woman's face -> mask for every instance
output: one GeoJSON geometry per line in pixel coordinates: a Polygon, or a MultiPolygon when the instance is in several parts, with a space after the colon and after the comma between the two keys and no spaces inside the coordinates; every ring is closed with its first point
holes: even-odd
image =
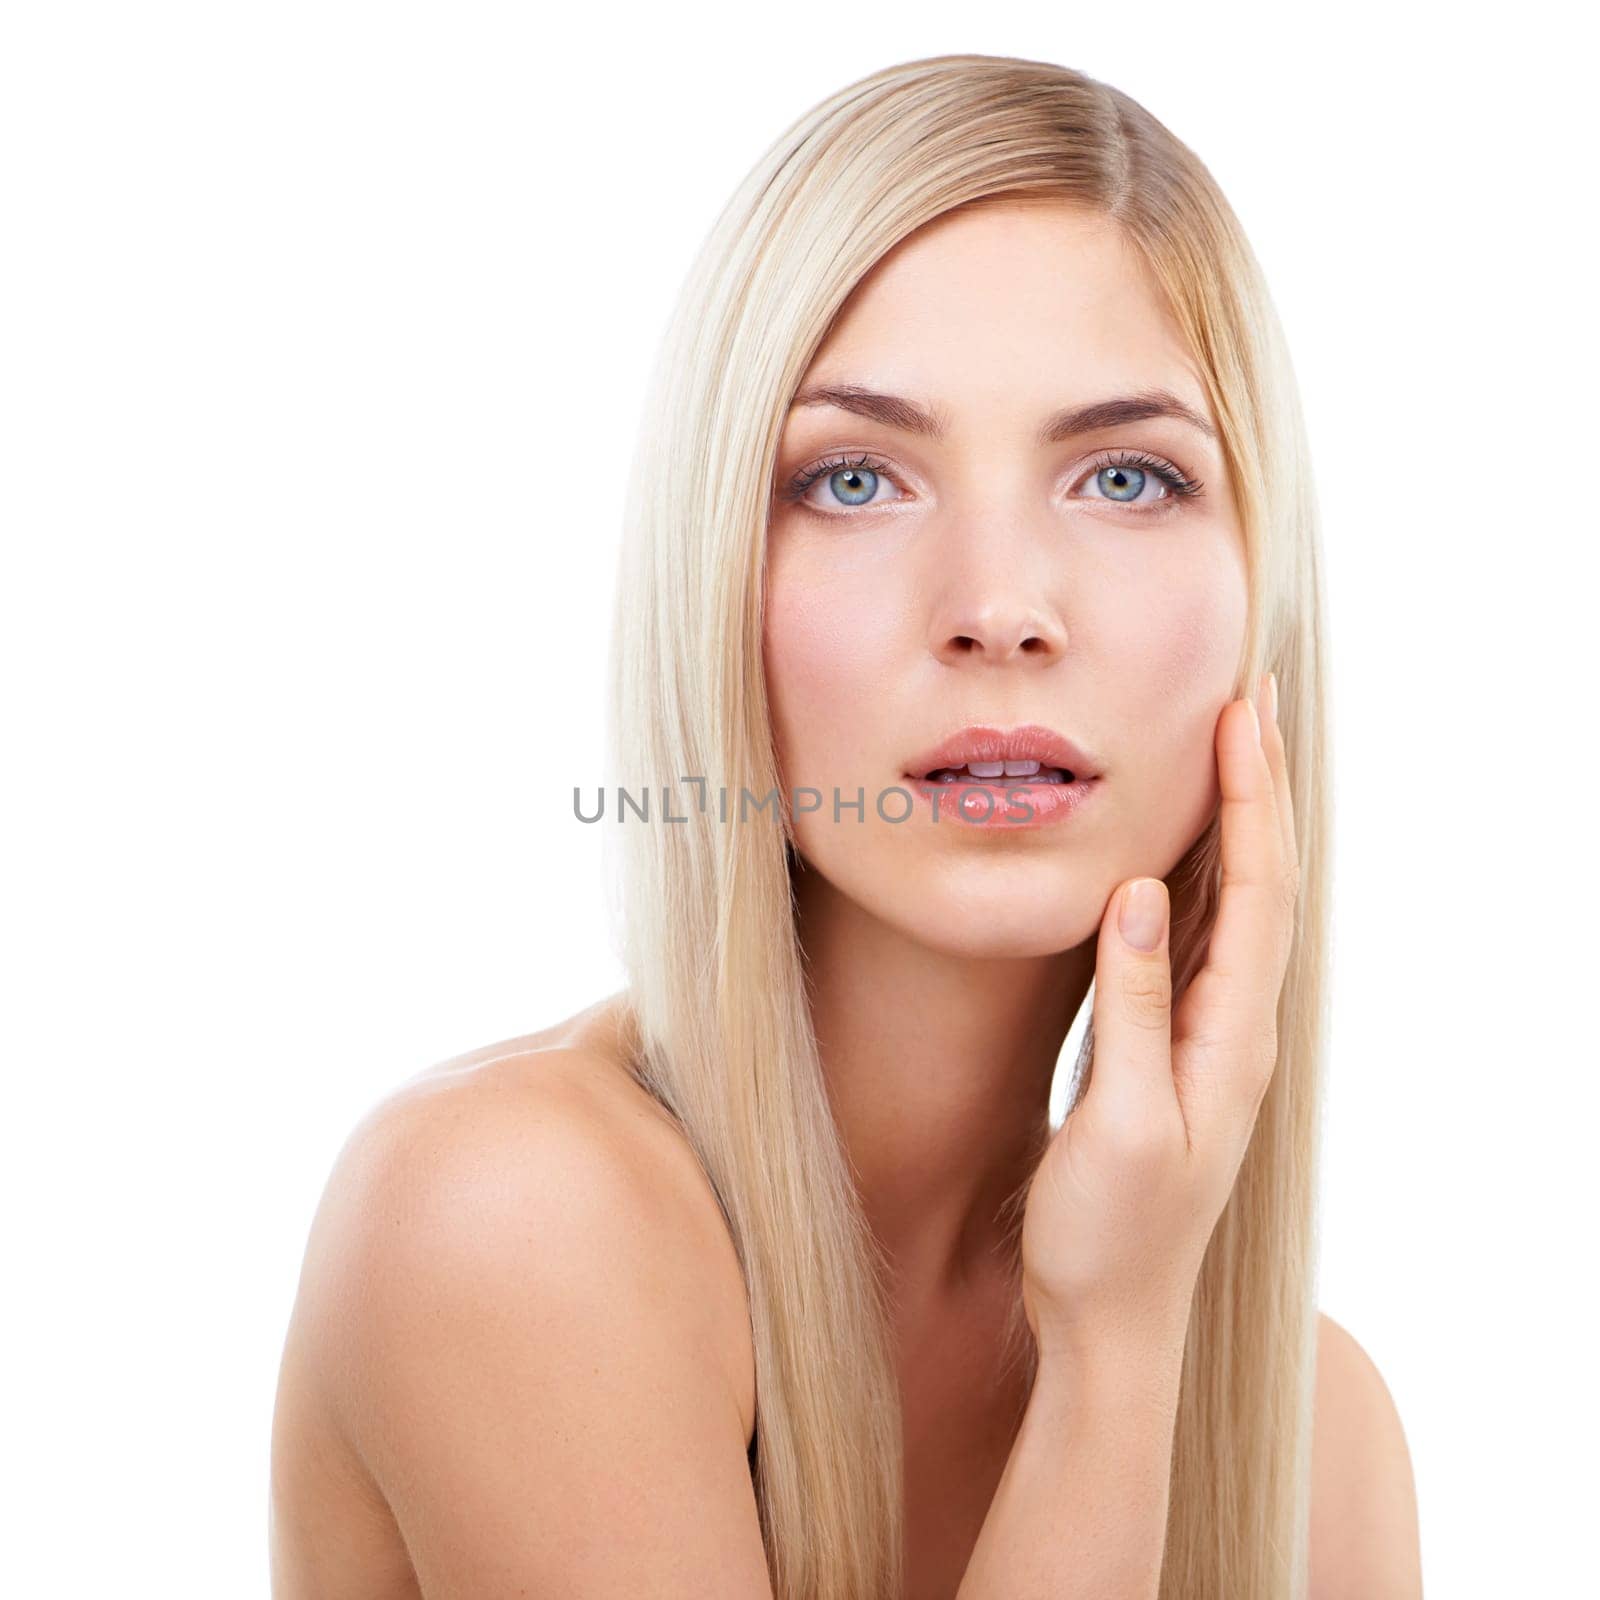
{"type": "MultiPolygon", "coordinates": [[[[1218,443],[1177,415],[1106,421],[1041,440],[1050,420],[1090,404],[1165,392],[1215,427],[1192,363],[1141,262],[1107,221],[1070,205],[1004,204],[948,213],[902,243],[856,288],[809,368],[784,427],[771,511],[766,573],[765,664],[784,791],[820,790],[821,810],[795,810],[797,848],[828,887],[924,943],[975,956],[1056,953],[1094,937],[1110,893],[1127,877],[1168,874],[1205,828],[1219,800],[1213,733],[1232,692],[1247,611],[1244,543],[1218,443]],[[963,821],[953,788],[940,793],[938,820],[912,769],[948,737],[976,724],[1007,730],[1037,723],[1074,743],[1097,773],[1078,808],[1028,826],[963,821]],[[939,428],[908,426],[910,407],[804,402],[822,388],[866,390],[907,402],[939,428]],[[1181,494],[1161,474],[1201,488],[1181,494]]],[[[1023,799],[973,796],[970,816],[1025,814],[1023,799]]],[[[1033,811],[1046,809],[1035,778],[1033,811]]]]}

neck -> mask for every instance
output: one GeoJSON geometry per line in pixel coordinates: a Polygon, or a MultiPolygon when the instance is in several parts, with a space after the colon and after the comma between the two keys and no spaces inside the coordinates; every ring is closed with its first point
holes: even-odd
{"type": "Polygon", "coordinates": [[[1052,1076],[1062,1044],[1092,980],[1095,945],[1030,958],[976,957],[938,950],[909,937],[841,895],[814,872],[802,870],[796,881],[797,917],[823,1074],[867,1217],[908,1312],[993,1277],[996,1245],[1006,1230],[1001,1209],[1026,1180],[1047,1120],[1052,1076]]]}

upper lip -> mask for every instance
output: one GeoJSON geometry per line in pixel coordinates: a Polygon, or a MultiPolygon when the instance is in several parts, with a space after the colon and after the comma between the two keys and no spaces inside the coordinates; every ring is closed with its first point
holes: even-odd
{"type": "Polygon", "coordinates": [[[1042,768],[1060,768],[1070,771],[1075,779],[1100,776],[1099,762],[1067,738],[1051,728],[1035,723],[1007,729],[986,725],[968,726],[908,762],[906,776],[922,780],[934,771],[980,762],[1037,760],[1042,768]]]}

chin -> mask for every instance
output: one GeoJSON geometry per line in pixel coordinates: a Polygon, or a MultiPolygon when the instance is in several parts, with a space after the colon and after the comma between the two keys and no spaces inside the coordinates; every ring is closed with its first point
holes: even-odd
{"type": "Polygon", "coordinates": [[[1076,948],[1097,933],[1097,927],[1082,937],[1062,924],[1056,929],[1034,925],[1029,927],[995,924],[956,930],[919,928],[912,930],[923,942],[945,954],[966,959],[1026,959],[1057,955],[1076,948]]]}
{"type": "Polygon", "coordinates": [[[941,885],[929,885],[914,898],[907,898],[899,885],[891,896],[861,901],[872,913],[922,944],[946,954],[971,959],[1023,959],[1059,954],[1096,939],[1106,896],[1096,901],[1089,885],[1052,892],[1056,885],[1036,871],[1032,883],[1019,891],[999,882],[962,884],[948,879],[941,885]]]}
{"type": "Polygon", "coordinates": [[[978,851],[944,854],[894,850],[882,853],[869,849],[837,860],[805,856],[830,897],[837,897],[908,938],[942,953],[968,958],[1019,959],[1059,954],[1095,940],[1113,884],[1102,870],[1086,871],[1082,857],[1050,859],[1047,854],[1028,851],[1007,858],[978,851]]]}

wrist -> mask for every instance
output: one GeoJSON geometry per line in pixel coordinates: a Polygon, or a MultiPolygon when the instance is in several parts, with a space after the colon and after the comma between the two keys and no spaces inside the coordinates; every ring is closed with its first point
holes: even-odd
{"type": "Polygon", "coordinates": [[[1068,1330],[1042,1330],[1036,1341],[1038,1348],[1035,1385],[1077,1408],[1100,1406],[1114,1410],[1133,1408],[1160,1411],[1176,1407],[1188,1324],[1184,1317],[1092,1332],[1081,1327],[1068,1330]]]}
{"type": "Polygon", "coordinates": [[[1082,1440],[1099,1440],[1099,1449],[1120,1459],[1145,1459],[1154,1451],[1165,1457],[1172,1445],[1179,1401],[1181,1360],[1168,1360],[1144,1366],[1123,1363],[1091,1369],[1071,1368],[1059,1361],[1038,1367],[1026,1409],[1052,1434],[1082,1440]]]}

